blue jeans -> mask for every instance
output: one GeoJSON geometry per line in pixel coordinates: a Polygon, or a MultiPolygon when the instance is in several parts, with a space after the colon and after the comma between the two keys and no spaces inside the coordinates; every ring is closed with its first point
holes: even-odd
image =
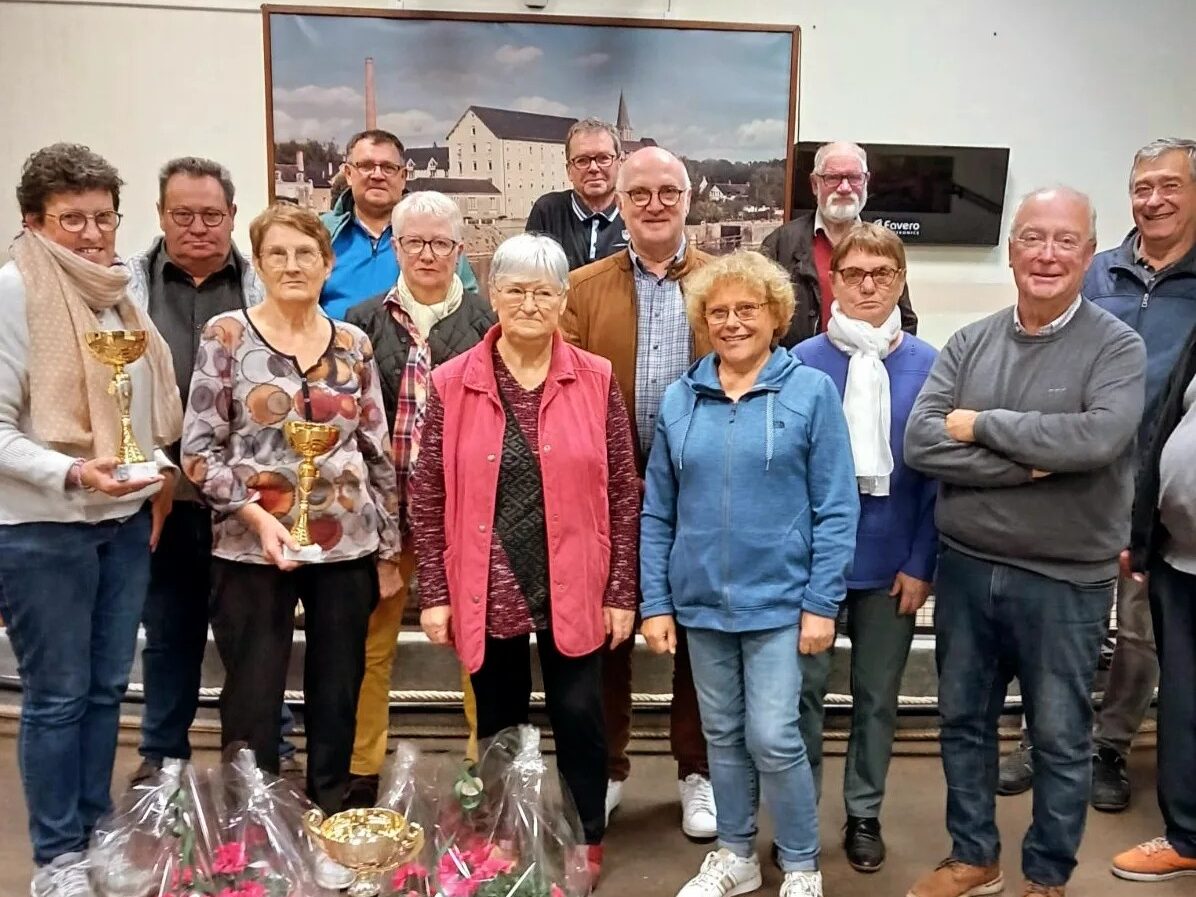
{"type": "Polygon", "coordinates": [[[711,780],[717,808],[718,844],[743,857],[754,855],[761,790],[773,817],[780,863],[784,871],[813,870],[818,867],[819,839],[816,801],[811,771],[798,724],[798,698],[801,688],[797,625],[758,632],[728,633],[705,629],[687,629],[690,656],[708,754],[711,780]]]}
{"type": "Polygon", "coordinates": [[[1048,886],[1062,886],[1070,879],[1084,829],[1091,782],[1092,718],[1091,693],[1102,639],[1106,631],[1115,580],[1086,584],[1061,581],[945,548],[940,555],[936,585],[935,626],[941,724],[941,752],[947,784],[947,828],[953,840],[952,858],[980,867],[996,863],[1001,845],[994,817],[998,769],[998,723],[1009,681],[1018,677],[1035,760],[1032,823],[1022,843],[1022,868],[1026,879],[1048,886]]]}
{"type": "Polygon", "coordinates": [[[23,692],[18,754],[35,862],[45,864],[65,853],[84,850],[95,823],[111,808],[110,785],[117,740],[119,713],[135,652],[137,632],[150,576],[150,513],[147,506],[126,520],[95,523],[35,523],[0,526],[0,607],[19,666],[23,692]]]}

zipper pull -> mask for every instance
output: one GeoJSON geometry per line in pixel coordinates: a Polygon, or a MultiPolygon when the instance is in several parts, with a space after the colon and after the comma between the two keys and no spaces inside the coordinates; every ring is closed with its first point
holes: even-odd
{"type": "Polygon", "coordinates": [[[1148,307],[1149,302],[1150,298],[1150,293],[1149,288],[1144,294],[1141,301],[1140,308],[1144,309],[1148,307]]]}

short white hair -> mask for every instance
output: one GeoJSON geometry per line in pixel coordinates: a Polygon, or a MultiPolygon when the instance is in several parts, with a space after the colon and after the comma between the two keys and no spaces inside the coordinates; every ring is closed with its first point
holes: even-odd
{"type": "Polygon", "coordinates": [[[1097,240],[1097,216],[1095,207],[1087,194],[1075,188],[1065,185],[1056,185],[1037,188],[1023,195],[1017,205],[1011,223],[1010,239],[1014,238],[1018,219],[1024,206],[1030,201],[1047,195],[1054,194],[1070,197],[1084,204],[1088,210],[1090,242],[1095,244],[1097,240]]]}
{"type": "Polygon", "coordinates": [[[396,238],[400,236],[407,216],[412,214],[433,216],[449,223],[454,240],[462,240],[464,223],[461,211],[457,203],[444,194],[434,190],[422,190],[409,193],[396,206],[391,215],[392,232],[396,238]]]}
{"type": "Polygon", "coordinates": [[[813,174],[823,174],[823,168],[826,158],[834,151],[845,151],[855,154],[858,158],[864,171],[868,172],[868,162],[865,150],[857,144],[845,141],[834,141],[823,144],[815,153],[813,169],[813,174]]]}
{"type": "Polygon", "coordinates": [[[504,278],[526,281],[541,279],[547,280],[563,292],[567,290],[569,273],[568,260],[562,247],[555,239],[544,234],[526,233],[510,237],[498,246],[491,260],[490,269],[490,279],[492,283],[504,278]]]}

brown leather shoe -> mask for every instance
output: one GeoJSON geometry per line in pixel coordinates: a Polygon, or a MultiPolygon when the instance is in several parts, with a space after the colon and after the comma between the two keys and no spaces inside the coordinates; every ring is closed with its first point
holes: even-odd
{"type": "Polygon", "coordinates": [[[1064,897],[1065,893],[1065,886],[1050,886],[1027,880],[1022,893],[1023,897],[1064,897]]]}
{"type": "Polygon", "coordinates": [[[982,867],[970,865],[954,859],[947,859],[938,865],[934,871],[921,878],[908,893],[906,897],[979,897],[996,894],[1003,890],[1003,877],[998,864],[982,867]]]}

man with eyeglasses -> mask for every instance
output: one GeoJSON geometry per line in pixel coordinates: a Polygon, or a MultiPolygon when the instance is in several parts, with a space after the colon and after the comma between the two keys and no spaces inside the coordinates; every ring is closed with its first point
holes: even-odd
{"type": "MultiPolygon", "coordinates": [[[[320,217],[331,237],[336,262],[320,297],[320,306],[329,317],[343,319],[353,305],[389,290],[397,280],[400,263],[392,247],[391,215],[405,193],[408,175],[402,142],[392,133],[379,129],[371,129],[354,134],[348,142],[342,171],[349,185],[332,209],[320,217]]],[[[456,269],[466,291],[478,293],[478,282],[463,252],[456,269]]]]}
{"type": "MultiPolygon", "coordinates": [[[[617,202],[629,234],[629,247],[571,273],[568,304],[561,320],[562,333],[577,346],[609,359],[628,408],[641,477],[648,457],[664,392],[695,360],[711,350],[706,336],[692,334],[686,314],[682,280],[710,259],[687,242],[684,227],[691,200],[691,180],[683,161],[659,146],[637,150],[624,161],[617,176],[617,202]]],[[[715,806],[697,700],[684,631],[678,627],[671,714],[671,747],[678,766],[683,833],[697,841],[715,838],[715,806]]],[[[630,766],[626,753],[631,727],[631,670],[633,639],[628,640],[606,654],[604,665],[604,701],[608,748],[607,817],[619,804],[630,766]]]]}
{"type": "Polygon", "coordinates": [[[573,187],[569,190],[548,193],[540,197],[533,206],[526,222],[526,232],[543,233],[556,239],[564,247],[571,271],[606,257],[626,247],[627,241],[616,201],[616,183],[622,149],[618,133],[610,123],[589,117],[573,124],[565,137],[566,170],[573,187]]]}
{"type": "MultiPolygon", "coordinates": [[[[780,341],[788,348],[825,330],[831,319],[830,307],[834,300],[830,262],[835,246],[858,222],[867,200],[868,173],[866,152],[856,144],[848,142],[831,142],[820,147],[816,153],[810,184],[817,203],[817,210],[799,215],[767,236],[761,246],[761,253],[783,265],[788,271],[795,290],[796,308],[789,331],[780,341]]],[[[918,319],[911,306],[908,289],[905,285],[899,298],[902,330],[916,335],[918,319]]]]}
{"type": "Polygon", "coordinates": [[[1037,757],[1032,823],[1022,843],[1023,896],[1062,897],[1076,864],[1091,786],[1092,688],[1123,548],[1129,543],[1136,437],[1144,404],[1147,352],[1134,330],[1081,296],[1080,286],[1095,249],[1095,213],[1088,197],[1068,187],[1032,191],[1014,213],[1008,249],[1017,295],[1016,305],[962,328],[945,344],[908,418],[904,460],[940,483],[935,515],[941,541],[935,586],[935,627],[942,757],[947,787],[946,826],[953,842],[950,857],[917,882],[908,897],[956,897],[995,894],[1003,887],[994,799],[998,782],[998,725],[1007,687],[1016,675],[1037,757]]]}

